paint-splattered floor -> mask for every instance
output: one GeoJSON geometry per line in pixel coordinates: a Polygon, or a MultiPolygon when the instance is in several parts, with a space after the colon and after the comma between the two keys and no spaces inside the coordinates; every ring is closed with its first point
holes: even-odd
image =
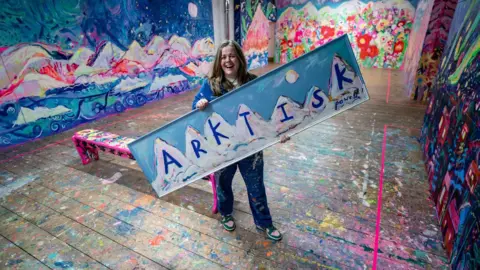
{"type": "MultiPolygon", "coordinates": [[[[237,230],[233,233],[225,232],[219,223],[219,216],[211,214],[211,190],[208,182],[201,180],[159,199],[133,161],[102,154],[100,160],[86,166],[82,165],[70,139],[74,130],[0,152],[0,182],[1,186],[0,215],[0,268],[31,269],[65,268],[156,269],[211,269],[224,268],[247,269],[267,268],[276,269],[364,269],[376,266],[380,269],[406,269],[445,268],[445,257],[432,203],[428,200],[427,183],[417,140],[425,108],[408,101],[404,96],[400,72],[384,70],[363,70],[371,97],[370,101],[293,137],[291,141],[265,149],[265,169],[268,198],[275,222],[284,233],[284,239],[277,244],[269,241],[254,229],[243,181],[239,175],[234,183],[237,230]]],[[[76,128],[96,128],[127,136],[142,135],[189,111],[194,92],[190,92],[76,128]]]]}

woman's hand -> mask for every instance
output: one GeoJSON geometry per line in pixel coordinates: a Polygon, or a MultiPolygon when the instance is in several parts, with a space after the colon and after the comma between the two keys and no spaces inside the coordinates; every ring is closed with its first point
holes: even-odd
{"type": "Polygon", "coordinates": [[[202,110],[206,108],[209,103],[207,99],[203,98],[201,99],[197,102],[196,107],[197,108],[200,110],[202,110]]]}
{"type": "Polygon", "coordinates": [[[284,143],[288,141],[289,139],[290,141],[290,137],[285,135],[283,135],[280,140],[280,143],[284,143]]]}

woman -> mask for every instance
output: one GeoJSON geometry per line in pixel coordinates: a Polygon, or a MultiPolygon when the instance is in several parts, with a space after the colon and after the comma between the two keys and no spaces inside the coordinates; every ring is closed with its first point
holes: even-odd
{"type": "MultiPolygon", "coordinates": [[[[258,230],[266,232],[267,237],[272,240],[277,241],[282,240],[282,234],[274,227],[268,206],[263,177],[263,153],[259,152],[216,172],[218,205],[219,211],[222,216],[221,222],[224,228],[228,231],[233,231],[236,227],[234,219],[232,215],[233,209],[234,196],[232,190],[232,180],[238,167],[247,187],[249,202],[255,224],[258,230]]],[[[238,44],[234,41],[229,40],[222,43],[217,51],[213,66],[212,74],[203,84],[201,88],[195,97],[192,105],[192,109],[205,109],[212,100],[258,77],[248,72],[246,59],[243,52],[238,44]]],[[[283,137],[282,142],[288,141],[289,137],[283,137]]]]}

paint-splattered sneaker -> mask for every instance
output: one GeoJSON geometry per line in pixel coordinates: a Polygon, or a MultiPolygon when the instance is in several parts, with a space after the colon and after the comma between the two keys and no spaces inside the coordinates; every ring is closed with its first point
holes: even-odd
{"type": "Polygon", "coordinates": [[[232,216],[230,215],[226,216],[222,216],[222,218],[221,222],[226,231],[231,231],[235,230],[236,227],[235,222],[232,216]]]}
{"type": "Polygon", "coordinates": [[[272,225],[266,228],[261,227],[257,225],[256,227],[257,229],[258,230],[262,232],[266,232],[267,237],[271,240],[275,241],[279,241],[282,239],[282,235],[278,229],[277,229],[272,225]]]}

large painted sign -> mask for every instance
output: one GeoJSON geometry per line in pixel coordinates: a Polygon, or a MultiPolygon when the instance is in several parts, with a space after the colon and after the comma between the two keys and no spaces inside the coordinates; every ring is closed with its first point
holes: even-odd
{"type": "Polygon", "coordinates": [[[266,74],[215,100],[203,111],[195,110],[148,134],[129,144],[129,148],[149,181],[159,196],[166,194],[268,147],[280,141],[282,135],[291,136],[369,99],[368,93],[350,44],[348,37],[345,35],[266,74]]]}

